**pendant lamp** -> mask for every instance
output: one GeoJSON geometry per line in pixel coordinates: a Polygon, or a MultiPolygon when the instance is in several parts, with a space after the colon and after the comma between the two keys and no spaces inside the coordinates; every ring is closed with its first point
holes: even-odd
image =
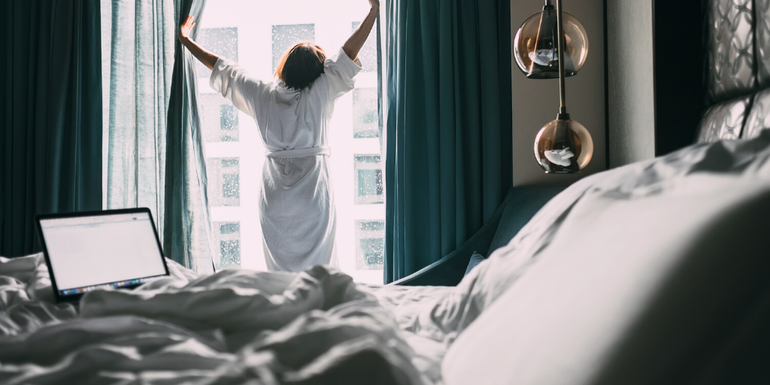
{"type": "MultiPolygon", "coordinates": [[[[553,79],[559,77],[558,62],[557,11],[551,3],[551,0],[546,0],[542,11],[531,16],[521,26],[515,36],[513,43],[514,57],[518,66],[527,77],[533,79],[553,79]]],[[[578,20],[568,13],[563,13],[563,22],[566,44],[564,65],[565,69],[565,76],[574,76],[582,67],[585,62],[588,51],[588,41],[586,31],[578,20]]]]}
{"type": "MultiPolygon", "coordinates": [[[[567,19],[562,17],[562,0],[556,0],[556,34],[552,35],[551,41],[556,40],[556,64],[559,83],[560,106],[556,120],[550,122],[543,127],[536,136],[534,147],[535,158],[540,166],[546,173],[565,174],[574,173],[586,167],[592,158],[593,152],[593,142],[590,134],[584,126],[576,121],[571,119],[566,107],[565,88],[566,68],[569,63],[582,66],[585,61],[585,54],[587,50],[587,39],[581,25],[581,41],[585,43],[581,51],[583,56],[579,62],[575,60],[570,61],[566,59],[572,57],[563,51],[570,46],[563,43],[567,37],[564,31],[563,24],[567,19]],[[565,60],[558,60],[564,56],[565,60]]],[[[541,14],[548,12],[549,1],[541,14]]],[[[580,25],[573,17],[574,25],[580,25]]],[[[522,34],[520,30],[516,37],[522,34]]],[[[533,69],[537,63],[531,65],[533,69]]],[[[578,70],[576,65],[574,73],[578,70]]],[[[546,20],[545,15],[541,19],[546,20]]],[[[540,71],[541,75],[546,72],[540,71]]]]}

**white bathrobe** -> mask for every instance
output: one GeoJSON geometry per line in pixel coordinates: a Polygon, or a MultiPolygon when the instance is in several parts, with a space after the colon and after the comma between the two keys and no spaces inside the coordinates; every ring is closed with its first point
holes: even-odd
{"type": "Polygon", "coordinates": [[[336,265],[335,240],[335,207],[327,158],[330,154],[327,130],[336,99],[354,88],[354,77],[361,69],[360,60],[353,61],[341,49],[336,58],[325,61],[325,71],[310,87],[300,91],[287,88],[282,81],[275,79],[271,82],[264,82],[254,78],[236,64],[223,58],[218,59],[211,74],[210,86],[232,102],[235,107],[254,117],[267,150],[267,156],[263,170],[263,185],[260,191],[260,220],[262,228],[266,262],[269,270],[300,271],[318,264],[336,265]]]}

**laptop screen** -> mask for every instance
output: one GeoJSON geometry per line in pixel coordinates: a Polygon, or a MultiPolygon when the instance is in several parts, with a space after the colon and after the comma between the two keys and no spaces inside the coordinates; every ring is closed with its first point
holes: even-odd
{"type": "Polygon", "coordinates": [[[117,287],[138,285],[151,278],[168,274],[158,243],[149,211],[126,213],[41,219],[39,223],[59,296],[81,294],[99,287],[110,286],[117,287]]]}

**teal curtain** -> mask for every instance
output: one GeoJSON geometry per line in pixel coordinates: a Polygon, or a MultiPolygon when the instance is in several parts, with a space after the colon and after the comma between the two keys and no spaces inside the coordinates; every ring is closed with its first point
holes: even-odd
{"type": "MultiPolygon", "coordinates": [[[[104,178],[106,182],[105,196],[107,208],[149,207],[153,213],[166,256],[199,273],[213,272],[205,167],[196,98],[196,77],[193,66],[193,58],[177,39],[178,28],[190,13],[199,22],[205,2],[200,0],[102,0],[104,59],[105,93],[109,95],[109,102],[105,109],[105,136],[109,141],[104,147],[104,157],[107,162],[104,178]]],[[[197,27],[191,34],[197,36],[197,27]]]]}
{"type": "Polygon", "coordinates": [[[0,131],[0,255],[17,256],[40,250],[35,241],[34,216],[38,214],[102,209],[102,103],[100,28],[100,3],[94,0],[4,0],[0,6],[1,33],[0,38],[0,123],[3,127],[0,131]]]}
{"type": "MultiPolygon", "coordinates": [[[[202,131],[198,110],[196,83],[197,77],[194,66],[194,56],[175,38],[175,54],[167,120],[166,145],[164,249],[166,255],[200,273],[208,273],[214,270],[211,248],[211,229],[207,191],[207,180],[202,131]]],[[[197,38],[198,29],[206,0],[175,0],[176,29],[190,15],[194,16],[197,25],[190,34],[193,39],[197,38]]]]}
{"type": "Polygon", "coordinates": [[[386,240],[385,281],[390,282],[404,277],[452,252],[484,225],[503,201],[512,183],[512,140],[510,3],[506,0],[392,0],[387,2],[387,31],[386,212],[386,240]]]}
{"type": "Polygon", "coordinates": [[[102,0],[102,65],[104,77],[104,121],[105,203],[107,209],[147,207],[151,210],[160,238],[164,238],[166,122],[172,77],[176,36],[176,24],[173,2],[165,0],[102,0]]]}

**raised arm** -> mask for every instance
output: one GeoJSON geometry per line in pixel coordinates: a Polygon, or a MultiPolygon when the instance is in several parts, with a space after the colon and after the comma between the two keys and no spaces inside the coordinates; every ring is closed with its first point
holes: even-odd
{"type": "Polygon", "coordinates": [[[365,19],[353,33],[342,47],[342,48],[351,60],[355,60],[358,54],[369,35],[374,25],[379,9],[379,0],[369,0],[371,8],[365,19]]]}
{"type": "Polygon", "coordinates": [[[219,58],[218,56],[204,49],[192,40],[189,38],[189,34],[195,24],[194,21],[193,16],[189,16],[180,28],[179,35],[178,37],[180,41],[195,57],[209,69],[212,70],[214,66],[219,58]]]}

